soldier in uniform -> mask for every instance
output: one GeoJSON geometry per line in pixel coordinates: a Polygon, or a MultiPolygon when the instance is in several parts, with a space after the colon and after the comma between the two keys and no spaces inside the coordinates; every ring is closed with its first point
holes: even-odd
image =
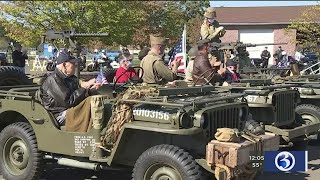
{"type": "Polygon", "coordinates": [[[150,40],[151,48],[147,55],[143,58],[140,64],[140,67],[142,67],[144,71],[143,77],[142,78],[145,83],[165,84],[169,82],[173,81],[177,78],[177,74],[178,66],[180,65],[180,61],[176,61],[172,62],[172,69],[170,70],[165,64],[162,58],[164,54],[165,46],[165,38],[160,36],[161,35],[150,35],[150,40]]]}
{"type": "MultiPolygon", "coordinates": [[[[200,33],[201,35],[201,39],[208,39],[212,44],[212,42],[221,43],[221,41],[219,38],[224,36],[225,32],[224,27],[219,25],[218,21],[216,19],[215,21],[216,15],[216,11],[214,7],[208,7],[204,15],[204,21],[202,25],[201,24],[201,29],[200,33]]],[[[220,57],[219,56],[219,52],[217,51],[213,51],[215,52],[209,52],[212,54],[209,54],[209,59],[211,64],[215,64],[216,61],[221,61],[220,57]]]]}

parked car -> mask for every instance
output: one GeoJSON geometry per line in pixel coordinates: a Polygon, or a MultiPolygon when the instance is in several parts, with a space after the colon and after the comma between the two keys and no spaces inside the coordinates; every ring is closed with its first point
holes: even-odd
{"type": "Polygon", "coordinates": [[[107,56],[109,60],[113,61],[117,61],[117,60],[121,54],[121,51],[117,50],[108,50],[107,52],[107,56]]]}

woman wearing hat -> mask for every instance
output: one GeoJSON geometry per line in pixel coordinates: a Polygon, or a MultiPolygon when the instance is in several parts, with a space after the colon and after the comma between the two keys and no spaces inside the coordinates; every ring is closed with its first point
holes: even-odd
{"type": "Polygon", "coordinates": [[[133,60],[132,55],[130,55],[126,53],[127,54],[122,54],[118,59],[120,66],[117,71],[115,76],[115,80],[117,80],[117,83],[124,83],[128,81],[128,79],[134,76],[136,76],[136,72],[135,71],[131,66],[132,60],[133,60]]]}

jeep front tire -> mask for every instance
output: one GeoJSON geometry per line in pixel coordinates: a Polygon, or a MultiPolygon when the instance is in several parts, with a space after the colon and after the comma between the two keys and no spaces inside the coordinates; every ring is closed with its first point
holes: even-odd
{"type": "MultiPolygon", "coordinates": [[[[298,118],[299,123],[306,124],[319,123],[320,121],[320,107],[310,104],[302,104],[297,106],[295,111],[302,117],[298,118]]],[[[320,128],[318,132],[314,135],[309,135],[318,141],[320,142],[320,128]]]]}
{"type": "Polygon", "coordinates": [[[3,129],[0,135],[0,171],[5,179],[12,180],[31,180],[35,179],[40,176],[41,170],[40,170],[42,159],[42,155],[38,149],[36,137],[32,127],[29,123],[19,122],[10,125],[3,129]]]}
{"type": "Polygon", "coordinates": [[[159,145],[151,148],[145,151],[139,158],[135,164],[133,171],[133,175],[132,176],[133,180],[160,180],[164,179],[169,180],[196,180],[200,179],[202,175],[202,171],[191,155],[184,150],[172,145],[159,145]]]}

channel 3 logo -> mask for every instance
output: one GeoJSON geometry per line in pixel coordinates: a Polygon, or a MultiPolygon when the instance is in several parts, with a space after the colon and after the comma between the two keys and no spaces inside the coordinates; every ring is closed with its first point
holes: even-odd
{"type": "Polygon", "coordinates": [[[278,153],[276,157],[275,158],[274,162],[277,168],[281,171],[290,171],[295,165],[295,157],[289,152],[286,151],[278,153]]]}
{"type": "Polygon", "coordinates": [[[303,171],[307,171],[308,167],[308,152],[306,151],[267,151],[265,152],[264,165],[264,171],[273,172],[284,172],[288,171],[292,172],[303,171]]]}

